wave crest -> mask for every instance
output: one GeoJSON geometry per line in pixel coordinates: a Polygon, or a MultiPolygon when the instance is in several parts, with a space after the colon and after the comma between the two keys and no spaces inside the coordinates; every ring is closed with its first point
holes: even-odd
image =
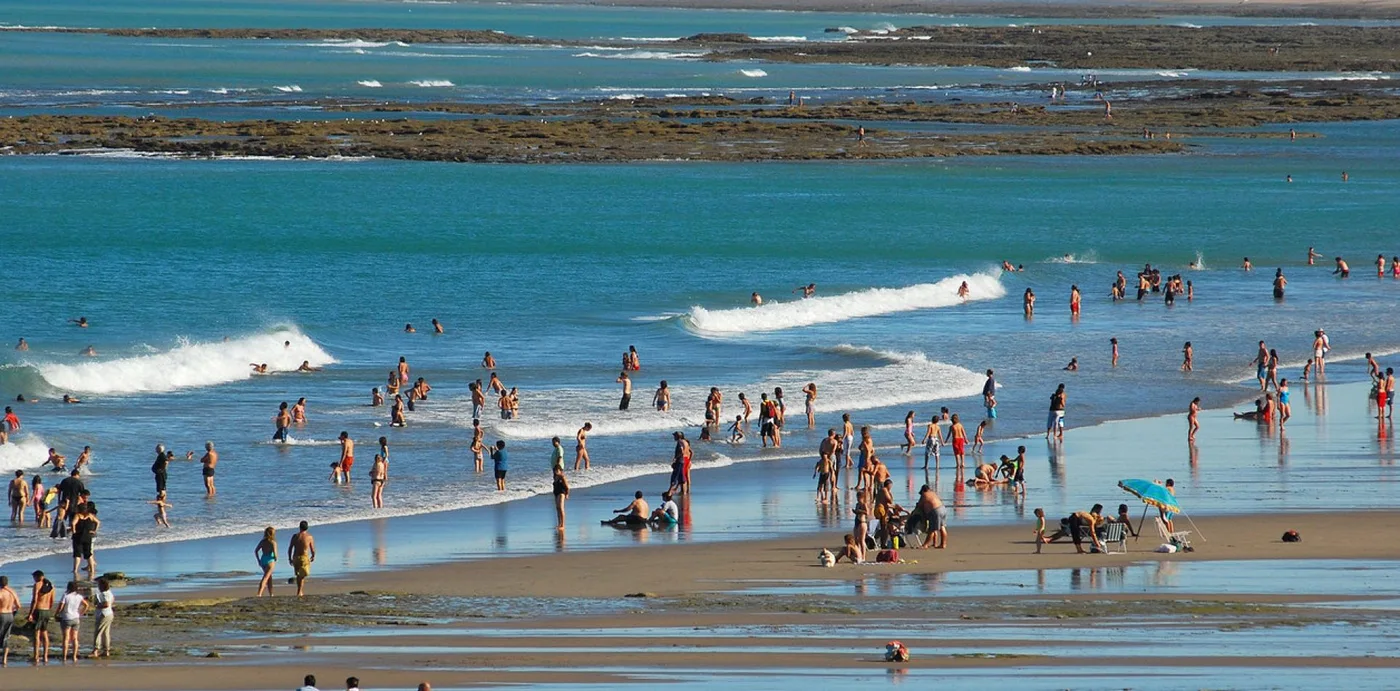
{"type": "Polygon", "coordinates": [[[967,301],[1002,298],[1006,291],[995,274],[985,273],[949,277],[932,284],[920,284],[899,288],[874,288],[837,295],[784,302],[769,302],[760,306],[719,310],[710,310],[697,306],[691,308],[684,320],[693,331],[712,334],[739,334],[782,330],[900,312],[951,306],[964,302],[957,294],[958,287],[966,280],[970,291],[967,301]]]}
{"type": "Polygon", "coordinates": [[[270,332],[215,343],[191,343],[186,341],[171,350],[149,355],[74,364],[44,363],[24,363],[36,369],[44,380],[57,391],[96,394],[156,393],[236,382],[253,376],[249,363],[266,363],[270,372],[294,372],[304,360],[315,368],[331,364],[337,361],[311,339],[294,328],[280,328],[270,332]]]}

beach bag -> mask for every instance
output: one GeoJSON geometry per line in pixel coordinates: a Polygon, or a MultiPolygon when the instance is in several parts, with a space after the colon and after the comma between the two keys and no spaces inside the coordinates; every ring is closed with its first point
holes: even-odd
{"type": "Polygon", "coordinates": [[[1301,536],[1296,530],[1287,530],[1282,536],[1281,541],[1291,543],[1301,542],[1301,536]]]}
{"type": "Polygon", "coordinates": [[[899,563],[899,554],[897,549],[886,549],[878,552],[876,556],[876,563],[899,563]]]}

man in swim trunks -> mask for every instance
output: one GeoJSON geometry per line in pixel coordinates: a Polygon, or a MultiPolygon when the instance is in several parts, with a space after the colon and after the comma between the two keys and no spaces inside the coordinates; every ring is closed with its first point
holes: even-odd
{"type": "Polygon", "coordinates": [[[53,616],[54,588],[52,582],[46,578],[43,571],[35,570],[33,574],[33,589],[31,605],[27,618],[33,625],[33,634],[31,638],[33,645],[33,660],[47,665],[50,645],[50,631],[49,626],[53,616]]]}
{"type": "Polygon", "coordinates": [[[1388,367],[1385,371],[1385,375],[1384,380],[1379,388],[1378,397],[1383,394],[1385,398],[1384,404],[1386,417],[1392,417],[1396,391],[1396,380],[1394,374],[1393,368],[1388,367]]]}
{"type": "Polygon", "coordinates": [[[200,461],[202,466],[202,475],[207,497],[213,497],[216,491],[214,485],[215,469],[218,462],[218,454],[212,441],[208,441],[205,446],[206,452],[200,461]]]}
{"type": "Polygon", "coordinates": [[[622,411],[628,410],[632,392],[632,382],[627,372],[622,371],[616,381],[622,384],[623,388],[622,394],[618,409],[622,411]]]}
{"type": "Polygon", "coordinates": [[[298,597],[304,597],[304,585],[310,574],[311,565],[315,559],[316,553],[314,539],[309,532],[309,525],[307,521],[300,521],[299,530],[290,540],[288,551],[294,570],[298,597]]]}
{"type": "Polygon", "coordinates": [[[20,608],[20,601],[16,593],[9,586],[8,576],[0,576],[0,667],[7,666],[9,650],[8,643],[9,637],[13,629],[16,615],[20,608]]]}
{"type": "Polygon", "coordinates": [[[960,468],[964,467],[965,457],[965,449],[967,441],[967,437],[965,428],[961,423],[958,415],[954,414],[951,419],[952,423],[946,437],[946,441],[950,442],[952,446],[954,454],[956,466],[960,468]]]}
{"type": "Polygon", "coordinates": [[[1080,314],[1080,308],[1082,297],[1077,285],[1072,285],[1070,300],[1070,309],[1072,317],[1078,317],[1080,314]]]}
{"type": "Polygon", "coordinates": [[[1048,439],[1053,432],[1057,439],[1063,439],[1065,406],[1066,402],[1065,391],[1065,385],[1061,382],[1051,397],[1047,423],[1046,438],[1048,439]]]}
{"type": "Polygon", "coordinates": [[[927,536],[919,548],[925,549],[931,546],[938,549],[946,548],[947,536],[947,511],[940,497],[927,485],[923,485],[920,489],[920,495],[912,516],[923,522],[927,530],[927,536]]]}
{"type": "Polygon", "coordinates": [[[346,431],[342,431],[338,437],[340,444],[339,470],[345,482],[349,483],[351,470],[354,463],[354,441],[350,437],[346,431]]]}
{"type": "Polygon", "coordinates": [[[637,491],[634,496],[634,500],[626,507],[614,511],[617,515],[613,519],[600,521],[604,525],[638,527],[645,527],[650,513],[648,503],[644,500],[642,491],[637,491]]]}
{"type": "Polygon", "coordinates": [[[287,443],[288,432],[291,422],[291,416],[288,407],[288,403],[284,401],[280,403],[278,412],[274,417],[274,422],[276,429],[272,440],[287,443]]]}

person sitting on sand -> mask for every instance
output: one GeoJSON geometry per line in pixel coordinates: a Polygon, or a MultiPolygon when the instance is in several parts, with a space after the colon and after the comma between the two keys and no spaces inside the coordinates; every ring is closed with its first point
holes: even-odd
{"type": "Polygon", "coordinates": [[[634,500],[626,507],[614,511],[617,515],[613,519],[600,521],[602,525],[623,526],[637,528],[646,527],[650,511],[641,491],[637,491],[634,496],[634,500]]]}
{"type": "Polygon", "coordinates": [[[1234,413],[1234,419],[1257,420],[1261,420],[1264,412],[1264,407],[1262,399],[1256,399],[1254,403],[1256,407],[1254,411],[1252,411],[1241,413],[1234,413]]]}
{"type": "Polygon", "coordinates": [[[661,495],[662,504],[651,512],[649,522],[652,527],[662,528],[674,526],[679,523],[679,509],[670,491],[663,491],[661,495]]]}
{"type": "Polygon", "coordinates": [[[851,533],[843,536],[844,540],[844,545],[837,553],[835,557],[835,563],[840,563],[843,558],[847,560],[852,564],[861,564],[863,560],[862,551],[851,533]]]}

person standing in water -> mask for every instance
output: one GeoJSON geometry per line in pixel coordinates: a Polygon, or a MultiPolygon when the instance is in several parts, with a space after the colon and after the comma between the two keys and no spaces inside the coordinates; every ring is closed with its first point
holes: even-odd
{"type": "Polygon", "coordinates": [[[1194,353],[1191,341],[1186,341],[1183,347],[1183,363],[1180,369],[1185,372],[1189,372],[1193,371],[1193,355],[1194,353]]]}
{"type": "Polygon", "coordinates": [[[1025,317],[1029,318],[1033,316],[1036,297],[1032,289],[1028,287],[1025,291],[1023,297],[1023,308],[1025,317]]]}
{"type": "Polygon", "coordinates": [[[589,469],[591,462],[587,448],[587,437],[592,428],[591,422],[587,422],[576,432],[576,457],[574,466],[574,470],[579,470],[581,465],[584,470],[589,469]]]}
{"type": "Polygon", "coordinates": [[[307,521],[301,521],[299,525],[299,531],[290,539],[288,552],[294,569],[297,597],[304,597],[305,581],[309,579],[311,567],[316,557],[315,542],[309,531],[309,525],[307,521]]]}
{"type": "Polygon", "coordinates": [[[1072,285],[1070,297],[1070,309],[1072,318],[1078,318],[1080,314],[1080,309],[1082,297],[1077,285],[1072,285]]]}
{"type": "Polygon", "coordinates": [[[814,403],[817,396],[817,387],[814,382],[810,382],[801,390],[805,397],[805,411],[808,423],[809,430],[815,429],[815,408],[814,403]]]}
{"type": "MultiPolygon", "coordinates": [[[[23,527],[25,513],[30,501],[29,496],[29,486],[24,479],[24,470],[16,470],[14,478],[10,481],[7,494],[11,511],[11,521],[23,527]]],[[[8,612],[0,611],[0,616],[8,612]]],[[[1382,410],[1384,405],[1382,401],[1382,410]]]]}
{"type": "Polygon", "coordinates": [[[279,442],[286,443],[288,439],[288,430],[291,425],[292,419],[288,409],[288,403],[284,401],[279,406],[279,410],[273,419],[276,429],[272,439],[279,442]]]}
{"type": "Polygon", "coordinates": [[[1315,370],[1318,376],[1325,376],[1325,357],[1329,349],[1327,340],[1320,329],[1314,333],[1315,338],[1312,345],[1315,370]]]}
{"type": "Polygon", "coordinates": [[[628,350],[628,356],[629,368],[633,371],[640,371],[641,367],[640,364],[639,355],[634,345],[631,345],[628,350]]]}
{"type": "MultiPolygon", "coordinates": [[[[570,492],[570,488],[562,467],[554,467],[553,472],[552,491],[557,521],[556,530],[563,531],[565,527],[565,504],[570,492]]],[[[555,438],[556,445],[559,440],[555,438]]]]}
{"type": "Polygon", "coordinates": [[[623,370],[615,382],[622,384],[622,393],[618,410],[625,411],[629,409],[630,402],[632,391],[632,382],[627,372],[623,370]]]}
{"type": "Polygon", "coordinates": [[[1064,431],[1064,421],[1066,402],[1065,385],[1061,382],[1050,398],[1049,413],[1046,434],[1047,440],[1053,434],[1057,439],[1062,440],[1064,431]]]}
{"type": "Polygon", "coordinates": [[[201,457],[200,461],[202,468],[202,475],[207,497],[213,497],[216,492],[214,483],[215,473],[215,469],[219,459],[212,440],[205,443],[206,453],[201,457]]]}
{"type": "Polygon", "coordinates": [[[370,478],[372,490],[372,506],[375,508],[383,508],[383,492],[384,486],[387,480],[388,465],[386,460],[382,455],[376,454],[370,471],[370,478]]]}
{"type": "Polygon", "coordinates": [[[986,379],[982,390],[982,394],[986,411],[986,417],[990,419],[996,419],[996,384],[993,370],[989,368],[986,372],[986,379]]]}
{"type": "Polygon", "coordinates": [[[276,542],[276,533],[274,527],[269,526],[265,528],[262,538],[255,548],[254,554],[259,566],[262,571],[262,575],[256,597],[262,597],[265,593],[269,596],[273,595],[272,573],[277,559],[276,542]]]}
{"type": "Polygon", "coordinates": [[[659,386],[653,397],[653,404],[656,410],[660,412],[666,412],[670,410],[670,394],[667,381],[663,380],[659,382],[659,386]]]}
{"type": "Polygon", "coordinates": [[[1285,289],[1288,282],[1284,276],[1281,268],[1277,268],[1273,283],[1273,297],[1277,300],[1283,299],[1285,295],[1285,289]]]}
{"type": "Polygon", "coordinates": [[[1345,260],[1338,255],[1335,259],[1335,268],[1333,274],[1338,275],[1342,278],[1349,278],[1349,266],[1345,260]]]}
{"type": "Polygon", "coordinates": [[[1114,368],[1117,366],[1119,358],[1119,347],[1118,340],[1115,336],[1110,339],[1111,349],[1111,364],[1114,368]]]}
{"type": "Polygon", "coordinates": [[[347,431],[342,431],[338,437],[340,448],[338,463],[339,470],[338,474],[339,478],[337,481],[342,481],[349,484],[351,471],[354,463],[354,441],[349,436],[347,431]]]}

